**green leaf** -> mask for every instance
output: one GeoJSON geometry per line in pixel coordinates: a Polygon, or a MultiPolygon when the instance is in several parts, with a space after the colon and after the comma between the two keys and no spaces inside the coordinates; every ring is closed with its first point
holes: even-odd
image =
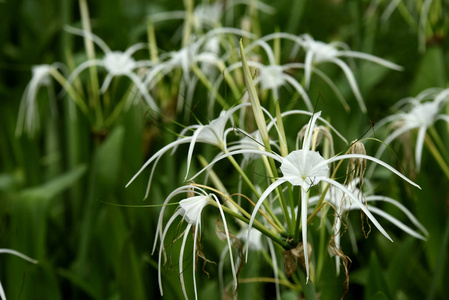
{"type": "Polygon", "coordinates": [[[87,169],[87,165],[81,165],[68,172],[51,180],[39,186],[26,189],[20,193],[20,197],[27,198],[49,200],[56,196],[73,185],[83,176],[87,169]]]}
{"type": "MultiPolygon", "coordinates": [[[[365,286],[365,299],[384,299],[382,298],[375,298],[382,295],[389,295],[388,288],[382,268],[382,267],[375,252],[371,252],[370,265],[368,277],[368,281],[365,286]]],[[[385,299],[391,299],[389,296],[385,299]]]]}
{"type": "Polygon", "coordinates": [[[104,142],[100,146],[98,150],[96,158],[96,162],[98,181],[99,184],[106,188],[111,188],[115,186],[120,172],[121,159],[123,144],[124,134],[125,130],[122,126],[118,126],[112,131],[104,142]]]}

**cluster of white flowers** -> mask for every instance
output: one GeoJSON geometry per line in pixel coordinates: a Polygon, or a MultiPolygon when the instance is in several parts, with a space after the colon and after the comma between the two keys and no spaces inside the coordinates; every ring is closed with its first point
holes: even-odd
{"type": "MultiPolygon", "coordinates": [[[[350,50],[343,42],[323,43],[306,34],[298,35],[279,32],[257,38],[255,34],[231,27],[220,27],[233,5],[245,3],[233,0],[230,6],[226,2],[197,6],[189,17],[188,12],[173,12],[156,14],[150,18],[154,24],[171,19],[185,19],[183,30],[189,33],[178,50],[165,52],[152,59],[137,60],[133,57],[137,51],[147,48],[146,44],[138,43],[123,51],[112,51],[103,40],[91,32],[67,26],[66,31],[95,43],[105,54],[102,58],[87,59],[76,67],[64,81],[54,65],[37,66],[33,70],[33,78],[25,91],[20,110],[17,128],[19,134],[25,129],[31,132],[37,128],[37,91],[42,86],[49,86],[52,75],[79,105],[84,102],[76,97],[72,87],[84,70],[99,66],[107,72],[98,91],[100,95],[107,92],[114,78],[122,76],[129,78],[139,94],[153,111],[160,112],[161,101],[158,96],[158,86],[163,85],[163,78],[179,79],[169,83],[178,87],[178,107],[190,107],[199,81],[208,89],[210,113],[215,112],[214,104],[217,100],[223,109],[217,117],[208,123],[187,126],[179,133],[179,137],[153,154],[128,182],[127,187],[152,164],[145,198],[149,195],[153,177],[160,159],[167,152],[174,154],[181,145],[187,144],[185,180],[190,182],[175,189],[163,202],[158,221],[153,253],[159,244],[159,287],[162,295],[162,260],[166,253],[164,243],[171,226],[180,216],[185,223],[179,259],[180,280],[185,298],[187,294],[183,276],[184,251],[190,231],[194,230],[193,255],[193,284],[197,299],[195,268],[199,250],[202,213],[207,206],[217,207],[223,224],[227,243],[226,253],[230,256],[234,291],[237,291],[237,265],[232,240],[232,228],[242,232],[234,237],[246,241],[246,258],[250,250],[263,251],[268,247],[272,260],[279,298],[279,277],[274,242],[286,251],[297,250],[294,254],[302,259],[307,280],[313,278],[310,248],[308,244],[308,225],[315,216],[325,216],[320,212],[324,202],[335,209],[335,218],[332,223],[331,235],[335,242],[335,250],[341,251],[340,240],[344,212],[359,208],[387,239],[393,240],[374,215],[383,217],[405,232],[419,239],[425,239],[428,233],[407,208],[399,202],[386,196],[364,194],[362,184],[363,169],[355,180],[351,170],[343,176],[336,176],[342,161],[357,162],[363,165],[370,161],[372,168],[367,177],[371,176],[375,166],[381,166],[413,186],[419,186],[380,158],[388,145],[405,132],[418,128],[416,147],[416,166],[419,171],[426,130],[438,120],[449,122],[449,117],[439,112],[447,103],[449,90],[428,89],[416,97],[398,102],[404,110],[381,121],[379,125],[395,124],[394,128],[373,157],[362,152],[352,151],[354,144],[349,145],[347,152],[335,155],[332,133],[346,143],[346,139],[314,108],[308,94],[314,74],[321,78],[335,93],[346,109],[348,105],[335,83],[319,66],[325,63],[333,63],[342,71],[362,113],[367,111],[353,71],[345,59],[362,59],[393,70],[403,70],[399,65],[369,54],[350,50]],[[213,146],[216,150],[215,157],[198,171],[193,162],[197,143],[213,146]],[[282,112],[278,106],[282,87],[303,98],[291,107],[304,106],[305,110],[293,109],[282,112]],[[227,159],[240,181],[233,187],[224,186],[220,180],[230,176],[215,167],[217,163],[227,159]],[[278,53],[270,43],[281,41],[292,44],[294,62],[281,63],[278,53]],[[396,205],[412,225],[407,225],[395,217],[372,205],[376,200],[396,205]],[[252,163],[264,166],[266,177],[258,187],[249,179],[247,166],[252,163]],[[252,200],[253,208],[233,202],[228,190],[252,200]],[[269,108],[276,106],[276,114],[259,104],[258,94],[270,94],[269,108]],[[166,222],[167,206],[182,194],[186,194],[177,203],[177,208],[166,222]],[[232,101],[220,95],[220,90],[224,84],[233,92],[232,101]],[[239,221],[240,229],[226,221],[226,215],[239,221]],[[242,37],[247,40],[246,47],[240,42],[241,58],[238,54],[237,40],[242,37]],[[299,123],[300,115],[310,117],[308,122],[299,123]],[[192,181],[200,178],[204,181],[204,188],[192,181]],[[293,115],[298,118],[288,123],[284,119],[293,115]],[[294,132],[293,139],[287,136],[285,129],[287,124],[289,133],[294,132]],[[261,233],[269,241],[262,244],[261,233]],[[296,138],[295,146],[288,144],[296,138]],[[275,211],[283,211],[279,218],[275,211]],[[188,25],[194,31],[185,30],[188,25]],[[295,197],[293,191],[301,191],[295,197]],[[193,169],[197,171],[194,175],[190,174],[193,169]]],[[[255,0],[257,9],[269,14],[271,8],[255,0]]],[[[336,270],[340,268],[340,256],[336,256],[336,270]]]]}

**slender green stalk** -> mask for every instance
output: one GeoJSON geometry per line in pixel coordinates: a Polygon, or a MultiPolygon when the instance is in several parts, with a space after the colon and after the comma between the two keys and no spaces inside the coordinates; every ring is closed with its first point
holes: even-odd
{"type": "MultiPolygon", "coordinates": [[[[288,243],[283,239],[279,236],[268,229],[259,222],[256,219],[254,223],[253,222],[253,227],[260,231],[263,234],[278,244],[283,248],[286,249],[290,249],[291,247],[289,243],[288,243]]],[[[241,215],[236,213],[227,207],[226,206],[222,206],[223,211],[231,216],[244,222],[249,225],[249,219],[241,215]]],[[[210,204],[218,208],[218,204],[215,202],[211,202],[210,204]]]]}
{"type": "Polygon", "coordinates": [[[229,105],[223,97],[216,91],[215,90],[212,84],[209,80],[201,71],[198,67],[198,66],[194,64],[190,66],[190,68],[198,78],[205,86],[211,93],[215,93],[215,95],[216,99],[223,108],[224,110],[229,109],[229,105]]]}
{"type": "Polygon", "coordinates": [[[435,145],[431,139],[427,134],[425,137],[425,144],[430,151],[448,179],[449,179],[449,167],[448,165],[443,158],[435,145]]]}
{"type": "MultiPolygon", "coordinates": [[[[96,120],[95,126],[98,128],[102,128],[103,119],[101,105],[98,92],[99,90],[98,74],[95,66],[91,66],[89,69],[91,82],[90,88],[91,88],[89,95],[90,95],[90,104],[94,109],[96,120]]],[[[79,4],[81,16],[82,26],[85,31],[91,32],[90,19],[88,7],[86,0],[79,0],[79,4]]],[[[87,56],[89,60],[94,60],[96,56],[94,44],[92,40],[84,36],[84,42],[87,56]]]]}

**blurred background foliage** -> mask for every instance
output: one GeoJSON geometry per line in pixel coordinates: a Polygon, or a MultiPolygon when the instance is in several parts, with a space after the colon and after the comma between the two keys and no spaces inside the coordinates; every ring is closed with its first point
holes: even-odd
{"type": "MultiPolygon", "coordinates": [[[[33,138],[14,135],[20,100],[31,75],[31,66],[59,62],[67,63],[69,52],[75,57],[83,54],[82,39],[74,37],[62,29],[65,24],[80,25],[79,1],[67,0],[2,0],[0,7],[0,248],[12,248],[40,261],[37,266],[9,255],[0,255],[0,278],[8,299],[155,299],[160,297],[157,282],[157,258],[150,255],[159,208],[118,208],[105,203],[126,204],[160,203],[183,178],[185,163],[178,158],[166,156],[161,160],[150,198],[142,203],[146,187],[146,176],[142,176],[126,190],[125,185],[149,156],[175,137],[151,119],[143,105],[133,106],[121,115],[113,125],[98,133],[72,103],[63,98],[57,101],[57,116],[42,117],[42,131],[33,138]]],[[[296,34],[309,33],[317,40],[326,41],[340,40],[346,42],[353,50],[365,52],[393,61],[404,67],[404,72],[393,72],[369,63],[358,62],[354,71],[369,112],[368,116],[357,109],[349,114],[335,101],[326,101],[322,108],[323,114],[350,141],[363,135],[370,127],[370,120],[375,122],[390,113],[390,107],[401,98],[414,95],[428,87],[448,87],[449,47],[444,27],[436,21],[438,36],[428,36],[425,52],[419,52],[417,30],[408,23],[401,8],[395,10],[387,21],[380,20],[388,1],[381,1],[376,10],[371,10],[369,5],[378,1],[300,1],[281,0],[271,3],[276,9],[276,14],[264,16],[260,31],[266,34],[278,30],[296,34]]],[[[353,252],[348,239],[343,238],[342,247],[351,259],[350,286],[346,299],[443,299],[447,293],[444,286],[449,280],[449,183],[432,157],[424,151],[422,172],[414,178],[423,190],[411,189],[396,181],[378,188],[381,192],[401,201],[416,215],[431,234],[426,242],[416,240],[384,222],[394,241],[390,242],[374,230],[366,240],[361,231],[357,232],[358,252],[353,252]]],[[[147,41],[147,16],[157,12],[183,9],[182,1],[98,0],[88,2],[93,31],[113,49],[125,49],[134,43],[147,41]]],[[[338,299],[343,293],[344,275],[336,277],[333,260],[327,256],[320,282],[315,283],[321,299],[338,299]]],[[[164,268],[165,299],[181,299],[182,295],[177,274],[177,250],[173,249],[171,264],[164,268]]],[[[209,278],[200,269],[197,273],[200,300],[218,296],[217,265],[208,264],[209,278]]],[[[240,285],[239,296],[243,299],[275,299],[274,285],[263,283],[245,283],[240,285]]],[[[181,23],[173,21],[155,28],[159,48],[170,50],[177,48],[170,38],[181,23]]],[[[242,271],[242,277],[271,276],[270,266],[251,259],[242,271]]],[[[332,74],[351,106],[357,106],[342,72],[333,66],[325,65],[327,73],[332,74]]],[[[223,245],[203,232],[203,243],[208,246],[207,259],[218,262],[223,245]]],[[[319,90],[327,100],[335,97],[327,86],[315,80],[309,90],[311,99],[317,98],[319,90]]],[[[299,299],[296,293],[283,287],[282,299],[299,299]]],[[[215,218],[205,216],[204,228],[215,228],[215,218]]],[[[360,215],[355,213],[349,217],[357,229],[360,224],[360,215]]],[[[447,126],[438,126],[444,140],[448,144],[447,126]]],[[[39,101],[45,103],[46,91],[39,91],[39,101]]],[[[280,104],[288,106],[288,97],[283,93],[280,104]]],[[[367,143],[368,152],[373,153],[377,145],[367,143]]],[[[186,282],[191,282],[191,272],[185,272],[186,282]]],[[[447,2],[434,0],[442,3],[441,10],[447,9],[447,2]]],[[[394,150],[401,156],[402,148],[394,146],[394,150]]],[[[415,1],[403,1],[407,6],[415,1]]],[[[312,231],[320,224],[312,224],[312,231]]]]}

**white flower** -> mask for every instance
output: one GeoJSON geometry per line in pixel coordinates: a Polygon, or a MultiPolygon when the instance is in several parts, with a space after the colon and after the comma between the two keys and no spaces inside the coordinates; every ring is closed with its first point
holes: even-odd
{"type": "MultiPolygon", "coordinates": [[[[408,104],[409,109],[404,109],[404,111],[398,113],[387,117],[378,122],[378,128],[390,123],[396,125],[396,129],[388,135],[374,157],[380,158],[386,147],[388,145],[399,136],[406,132],[414,129],[418,129],[415,151],[415,157],[416,171],[420,170],[423,145],[427,129],[437,121],[442,120],[449,123],[449,116],[444,114],[440,114],[440,111],[447,102],[449,95],[449,89],[443,90],[433,88],[424,90],[415,98],[407,98],[399,102],[399,104],[408,104]],[[429,99],[433,99],[430,101],[425,101],[429,99]]],[[[374,169],[371,167],[368,173],[371,175],[374,169]]]]}
{"type": "MultiPolygon", "coordinates": [[[[191,21],[196,32],[200,32],[205,29],[220,27],[223,16],[225,14],[232,20],[233,13],[232,8],[239,4],[244,5],[253,5],[258,10],[270,14],[274,13],[274,9],[261,1],[255,1],[250,4],[248,1],[242,0],[237,0],[235,1],[217,1],[213,3],[203,3],[199,4],[193,9],[193,13],[191,17],[191,21]]],[[[187,11],[169,11],[153,14],[149,19],[154,23],[168,20],[181,19],[186,19],[187,11]]]]}
{"type": "Polygon", "coordinates": [[[225,216],[218,198],[212,194],[208,194],[202,189],[192,185],[188,185],[176,189],[166,198],[159,216],[155,239],[153,249],[153,254],[160,237],[160,243],[158,265],[158,278],[161,295],[163,295],[161,272],[162,257],[164,249],[164,241],[170,227],[177,217],[180,216],[187,222],[187,226],[183,234],[182,244],[180,249],[179,262],[180,279],[184,295],[187,300],[187,295],[184,282],[183,273],[184,251],[187,239],[190,234],[190,230],[194,227],[193,258],[193,282],[195,295],[195,299],[198,299],[195,272],[195,268],[197,256],[197,242],[201,229],[201,214],[205,206],[212,202],[216,202],[218,208],[223,222],[231,264],[234,283],[234,288],[237,289],[237,280],[229,232],[225,216]],[[188,197],[180,201],[178,209],[170,218],[164,226],[163,222],[163,218],[166,206],[175,196],[183,193],[192,194],[195,196],[188,197]]]}
{"type": "MultiPolygon", "coordinates": [[[[51,76],[52,70],[54,70],[60,65],[57,63],[50,65],[45,65],[47,64],[33,66],[32,71],[32,78],[26,87],[22,97],[20,106],[16,129],[16,135],[18,136],[22,134],[25,129],[32,137],[39,129],[40,125],[39,111],[37,103],[37,95],[40,88],[45,87],[49,88],[51,84],[51,76]]],[[[51,101],[54,97],[49,94],[49,95],[51,101]]],[[[50,105],[53,106],[56,104],[51,102],[50,105]]]]}
{"type": "Polygon", "coordinates": [[[69,77],[68,82],[72,82],[81,72],[90,67],[95,66],[101,66],[105,68],[108,73],[102,84],[100,91],[103,93],[107,90],[113,78],[120,76],[126,76],[133,82],[151,109],[158,111],[158,107],[146,88],[141,79],[135,72],[135,70],[141,68],[151,67],[155,64],[148,60],[137,61],[131,56],[137,51],[146,47],[146,45],[142,43],[136,44],[128,48],[125,52],[117,51],[112,51],[106,44],[106,43],[93,33],[68,26],[64,27],[68,32],[85,37],[90,39],[100,47],[105,54],[104,59],[94,59],[85,61],[76,68],[69,77]]]}
{"type": "MultiPolygon", "coordinates": [[[[369,218],[384,236],[391,240],[388,234],[382,227],[371,213],[350,190],[330,177],[327,173],[329,169],[328,165],[333,162],[350,158],[361,158],[370,160],[385,167],[405,180],[413,185],[418,186],[400,173],[387,164],[377,159],[367,155],[359,154],[354,154],[338,155],[326,160],[317,152],[310,150],[313,128],[317,119],[321,115],[318,111],[311,119],[307,127],[304,141],[302,149],[291,152],[287,157],[271,156],[281,163],[281,169],[284,176],[278,179],[269,186],[260,197],[253,211],[248,228],[251,228],[257,213],[263,202],[273,190],[283,183],[288,182],[293,185],[301,187],[301,217],[302,235],[303,243],[307,243],[307,221],[308,199],[308,190],[321,181],[325,182],[340,190],[354,201],[369,218]]],[[[303,247],[304,251],[304,261],[308,262],[309,255],[307,247],[303,247]]],[[[309,276],[309,267],[307,262],[306,265],[307,279],[309,276]]]]}
{"type": "Polygon", "coordinates": [[[222,111],[219,117],[213,120],[207,125],[194,125],[186,127],[180,134],[182,137],[164,147],[157,152],[149,159],[145,163],[137,173],[132,178],[127,184],[127,188],[143,170],[153,162],[155,162],[153,166],[149,180],[145,198],[147,197],[156,165],[159,160],[167,151],[171,150],[175,151],[179,145],[189,143],[190,144],[187,156],[187,167],[186,176],[187,178],[195,145],[198,142],[209,144],[216,146],[222,151],[225,151],[227,142],[226,139],[227,134],[235,128],[231,127],[226,129],[226,125],[231,118],[232,120],[232,114],[239,109],[249,106],[249,104],[241,104],[227,111],[222,111]],[[184,136],[188,131],[193,131],[193,136],[184,136]]]}
{"type": "MultiPolygon", "coordinates": [[[[266,65],[256,61],[247,61],[248,65],[259,70],[259,74],[254,80],[254,84],[256,85],[260,83],[262,91],[263,90],[271,89],[273,93],[273,98],[275,101],[279,99],[279,88],[282,87],[292,86],[301,96],[309,111],[313,110],[313,107],[309,98],[306,92],[300,83],[291,75],[285,72],[286,71],[297,68],[302,68],[304,65],[295,63],[283,65],[276,65],[273,51],[264,39],[258,39],[245,48],[245,52],[249,53],[254,47],[259,46],[263,48],[268,58],[268,63],[266,65]]],[[[226,72],[230,72],[242,66],[241,62],[230,65],[226,70],[226,72]]],[[[220,76],[215,84],[216,88],[217,88],[224,76],[220,76]]]]}
{"type": "Polygon", "coordinates": [[[212,68],[216,68],[220,72],[225,69],[225,63],[221,57],[220,48],[218,43],[217,37],[224,34],[236,35],[251,38],[253,34],[234,28],[216,28],[201,36],[192,36],[188,44],[182,48],[176,51],[172,51],[161,55],[159,63],[147,73],[144,82],[144,86],[147,86],[150,90],[154,88],[159,81],[174,70],[178,69],[182,69],[182,80],[180,84],[180,94],[184,95],[178,102],[182,104],[185,98],[188,106],[190,106],[198,80],[198,76],[202,76],[204,81],[215,75],[212,68]],[[197,68],[197,64],[200,64],[200,69],[204,73],[192,75],[192,68],[197,68]]]}
{"type": "Polygon", "coordinates": [[[305,65],[305,85],[307,89],[310,83],[312,68],[313,65],[317,65],[326,62],[330,62],[335,64],[341,68],[344,73],[359,104],[362,111],[366,112],[366,107],[365,105],[354,76],[350,68],[341,58],[343,57],[364,59],[394,70],[402,70],[401,66],[395,64],[375,56],[365,53],[341,49],[339,47],[345,46],[343,43],[335,42],[327,44],[320,41],[316,41],[309,35],[306,34],[302,36],[302,40],[299,44],[306,50],[305,65]]]}
{"type": "MultiPolygon", "coordinates": [[[[39,262],[15,250],[3,248],[0,248],[0,254],[3,253],[11,254],[17,256],[34,264],[36,264],[39,262]]],[[[6,300],[6,296],[0,281],[0,299],[2,300],[6,300]]]]}

